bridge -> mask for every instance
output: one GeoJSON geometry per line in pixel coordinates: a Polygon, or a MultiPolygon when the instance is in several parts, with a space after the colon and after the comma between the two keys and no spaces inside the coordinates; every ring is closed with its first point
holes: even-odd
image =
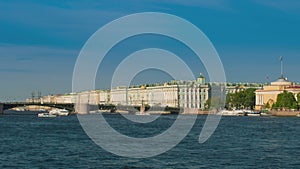
{"type": "MultiPolygon", "coordinates": [[[[17,107],[31,106],[33,105],[38,106],[42,106],[55,108],[64,109],[68,110],[72,112],[75,112],[75,108],[74,103],[52,103],[24,102],[12,102],[8,103],[0,103],[0,114],[3,114],[5,110],[8,110],[17,107]]],[[[135,111],[139,111],[140,107],[141,106],[116,106],[112,104],[100,104],[96,105],[89,105],[91,111],[92,110],[108,110],[111,112],[115,112],[119,110],[135,111]]],[[[179,108],[171,107],[151,107],[151,111],[152,110],[158,110],[169,111],[172,113],[179,113],[179,108]]],[[[150,107],[151,106],[145,106],[146,112],[150,107]]]]}
{"type": "MultiPolygon", "coordinates": [[[[68,110],[72,112],[76,112],[75,111],[74,103],[48,103],[30,102],[17,102],[1,103],[0,101],[0,114],[3,114],[5,110],[8,110],[16,107],[33,106],[42,106],[55,108],[64,109],[68,110]]],[[[100,104],[98,105],[89,105],[90,109],[93,110],[97,110],[99,109],[104,110],[108,110],[111,112],[115,112],[116,110],[116,106],[111,104],[100,104]]],[[[125,111],[125,108],[124,109],[125,111]]]]}
{"type": "Polygon", "coordinates": [[[65,109],[70,111],[74,111],[74,104],[70,103],[62,104],[49,103],[45,103],[41,104],[43,103],[20,102],[11,102],[9,103],[0,103],[0,114],[3,114],[5,110],[7,110],[17,107],[31,106],[32,105],[39,106],[43,106],[56,108],[65,109]]]}

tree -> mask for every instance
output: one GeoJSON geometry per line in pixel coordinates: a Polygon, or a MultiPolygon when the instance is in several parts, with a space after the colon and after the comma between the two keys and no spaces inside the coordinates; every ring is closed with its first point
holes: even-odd
{"type": "Polygon", "coordinates": [[[234,93],[230,93],[228,94],[227,94],[226,98],[226,102],[225,107],[228,109],[230,109],[235,106],[233,106],[234,93]]]}
{"type": "Polygon", "coordinates": [[[248,108],[253,109],[255,105],[255,93],[256,89],[252,88],[248,88],[250,89],[245,90],[243,94],[244,94],[244,103],[243,103],[245,108],[248,108]]]}
{"type": "Polygon", "coordinates": [[[277,108],[292,109],[298,109],[298,104],[295,98],[293,93],[285,91],[284,92],[278,95],[277,100],[273,107],[273,108],[277,108]]]}
{"type": "Polygon", "coordinates": [[[269,103],[268,101],[265,105],[266,110],[267,109],[270,109],[271,108],[269,103]]]}
{"type": "Polygon", "coordinates": [[[253,109],[255,105],[255,90],[257,89],[251,88],[239,92],[228,94],[227,93],[226,104],[227,109],[236,108],[236,109],[240,109],[244,108],[253,109]]]}
{"type": "Polygon", "coordinates": [[[221,97],[214,97],[210,98],[206,101],[205,106],[206,109],[214,108],[215,109],[219,109],[223,107],[224,106],[220,98],[221,97]]]}

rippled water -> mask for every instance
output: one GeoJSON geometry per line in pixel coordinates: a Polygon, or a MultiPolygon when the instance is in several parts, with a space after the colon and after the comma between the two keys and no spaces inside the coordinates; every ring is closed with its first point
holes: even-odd
{"type": "MultiPolygon", "coordinates": [[[[135,159],[119,157],[108,152],[99,147],[85,134],[78,121],[76,116],[52,118],[39,118],[35,115],[2,115],[0,118],[0,168],[300,168],[300,118],[255,117],[223,117],[219,126],[215,133],[206,143],[202,144],[198,143],[199,134],[206,117],[204,116],[199,116],[196,124],[188,136],[177,146],[173,149],[161,155],[152,158],[144,159],[135,159]]],[[[177,117],[175,116],[162,116],[154,123],[147,125],[136,125],[129,122],[119,115],[107,115],[106,118],[109,123],[120,132],[128,135],[138,137],[145,136],[145,130],[150,135],[154,135],[159,133],[169,127],[177,117]]]]}

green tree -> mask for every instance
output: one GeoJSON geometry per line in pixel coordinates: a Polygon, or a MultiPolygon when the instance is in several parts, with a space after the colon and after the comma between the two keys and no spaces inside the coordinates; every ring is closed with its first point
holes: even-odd
{"type": "Polygon", "coordinates": [[[270,109],[271,108],[269,103],[268,101],[265,105],[266,110],[267,109],[270,109]]]}
{"type": "Polygon", "coordinates": [[[225,104],[227,109],[232,109],[234,106],[233,105],[234,93],[229,93],[228,95],[227,93],[226,100],[226,104],[225,104]]]}
{"type": "Polygon", "coordinates": [[[206,109],[215,108],[215,109],[219,109],[223,107],[224,106],[220,98],[221,97],[214,97],[210,98],[206,101],[205,106],[206,109]]]}
{"type": "Polygon", "coordinates": [[[252,88],[250,88],[243,91],[230,94],[227,95],[226,102],[226,106],[228,109],[237,108],[235,109],[240,109],[244,108],[253,109],[255,105],[255,93],[256,89],[252,88]]]}
{"type": "Polygon", "coordinates": [[[293,93],[285,91],[284,92],[278,95],[277,100],[274,106],[273,107],[273,108],[277,108],[292,109],[298,109],[298,104],[295,98],[293,93]]]}
{"type": "Polygon", "coordinates": [[[250,89],[245,90],[243,94],[244,94],[243,106],[246,108],[253,109],[255,105],[255,93],[256,89],[252,88],[248,88],[250,89]]]}

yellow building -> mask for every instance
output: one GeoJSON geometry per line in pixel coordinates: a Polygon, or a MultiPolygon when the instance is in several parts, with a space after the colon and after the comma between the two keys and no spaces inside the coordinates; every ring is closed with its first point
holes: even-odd
{"type": "Polygon", "coordinates": [[[286,91],[290,92],[294,94],[296,99],[297,99],[296,95],[300,92],[300,87],[295,85],[291,82],[290,82],[285,78],[282,77],[277,80],[278,81],[273,82],[269,85],[264,86],[263,89],[264,90],[257,90],[256,93],[256,104],[255,108],[256,110],[260,110],[264,109],[266,104],[267,104],[268,102],[271,107],[277,100],[277,96],[285,91],[286,91]]]}

